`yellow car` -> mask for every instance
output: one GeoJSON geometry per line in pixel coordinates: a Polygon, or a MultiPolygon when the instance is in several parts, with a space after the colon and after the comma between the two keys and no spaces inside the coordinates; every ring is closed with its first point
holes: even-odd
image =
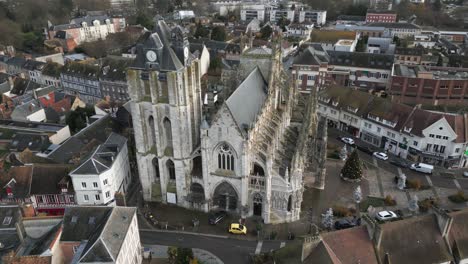
{"type": "Polygon", "coordinates": [[[228,232],[234,234],[241,234],[246,235],[247,233],[247,229],[244,225],[236,223],[232,223],[229,228],[228,232]]]}

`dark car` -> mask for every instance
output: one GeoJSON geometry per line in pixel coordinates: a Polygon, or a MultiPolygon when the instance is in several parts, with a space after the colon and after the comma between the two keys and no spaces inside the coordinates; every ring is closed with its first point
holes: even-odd
{"type": "Polygon", "coordinates": [[[394,159],[390,161],[390,163],[396,166],[403,168],[409,168],[410,164],[410,163],[400,159],[394,159]]]}
{"type": "Polygon", "coordinates": [[[350,228],[357,226],[359,226],[361,223],[361,219],[359,218],[347,218],[343,219],[336,221],[334,225],[337,230],[345,229],[350,228]]]}
{"type": "Polygon", "coordinates": [[[356,147],[363,152],[371,155],[375,152],[375,149],[367,146],[357,145],[356,147]]]}
{"type": "Polygon", "coordinates": [[[224,211],[219,211],[213,214],[209,217],[209,224],[214,225],[215,225],[222,221],[227,215],[228,214],[224,211]]]}

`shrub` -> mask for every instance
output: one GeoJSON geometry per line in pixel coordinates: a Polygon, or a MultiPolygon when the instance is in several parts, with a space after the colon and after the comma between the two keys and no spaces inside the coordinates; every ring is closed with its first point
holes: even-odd
{"type": "Polygon", "coordinates": [[[417,179],[409,179],[411,180],[407,180],[406,185],[408,188],[417,190],[421,189],[422,183],[421,185],[421,180],[417,179]]]}
{"type": "Polygon", "coordinates": [[[393,199],[393,197],[389,195],[388,194],[385,198],[385,205],[390,206],[395,206],[397,203],[395,199],[393,199]]]}
{"type": "Polygon", "coordinates": [[[456,203],[462,203],[468,201],[467,197],[466,196],[463,191],[458,191],[456,194],[448,196],[448,199],[453,202],[456,203]]]}
{"type": "Polygon", "coordinates": [[[420,212],[427,212],[434,204],[434,206],[438,206],[438,200],[431,198],[427,198],[423,200],[418,202],[418,204],[420,212]]]}
{"type": "Polygon", "coordinates": [[[337,205],[336,205],[332,208],[334,216],[339,217],[347,217],[352,215],[352,213],[350,209],[346,207],[337,205]]]}

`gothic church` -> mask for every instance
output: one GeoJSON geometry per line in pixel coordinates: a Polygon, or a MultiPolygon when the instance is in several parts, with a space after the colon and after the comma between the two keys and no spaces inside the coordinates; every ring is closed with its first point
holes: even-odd
{"type": "Polygon", "coordinates": [[[303,175],[313,175],[317,188],[323,188],[324,176],[323,162],[326,154],[326,129],[320,130],[321,125],[316,114],[316,100],[314,92],[305,103],[298,95],[294,80],[282,67],[281,50],[277,44],[265,54],[245,53],[249,63],[241,61],[240,65],[249,65],[249,70],[233,70],[239,81],[234,87],[218,94],[216,103],[206,102],[204,97],[213,98],[212,91],[201,86],[200,61],[192,55],[185,32],[179,27],[170,28],[162,19],[156,22],[154,33],[147,32],[136,48],[136,59],[127,73],[137,153],[138,167],[145,200],[176,204],[183,207],[205,211],[222,209],[247,217],[255,215],[262,218],[265,223],[291,222],[299,219],[303,190],[303,175]]]}

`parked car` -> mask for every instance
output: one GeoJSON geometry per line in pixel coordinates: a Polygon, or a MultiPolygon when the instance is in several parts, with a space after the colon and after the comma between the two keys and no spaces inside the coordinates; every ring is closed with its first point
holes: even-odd
{"type": "Polygon", "coordinates": [[[334,223],[335,229],[339,230],[344,229],[351,228],[357,226],[359,226],[361,223],[361,219],[359,218],[346,218],[339,220],[334,223]]]}
{"type": "Polygon", "coordinates": [[[357,145],[356,147],[363,152],[371,155],[375,152],[373,148],[367,146],[357,145]]]}
{"type": "Polygon", "coordinates": [[[393,159],[389,161],[391,162],[390,163],[396,166],[403,168],[409,168],[410,164],[404,160],[400,159],[393,159]]]}
{"type": "Polygon", "coordinates": [[[343,142],[346,144],[350,145],[354,145],[355,143],[353,139],[348,137],[342,137],[341,140],[343,142]]]}
{"type": "Polygon", "coordinates": [[[214,213],[209,217],[209,224],[214,225],[218,224],[220,222],[225,218],[226,218],[227,214],[225,211],[218,211],[214,213]]]}
{"type": "Polygon", "coordinates": [[[431,165],[423,163],[414,163],[416,164],[411,164],[410,169],[416,171],[423,173],[430,174],[432,174],[434,168],[433,165],[431,165]]]}
{"type": "Polygon", "coordinates": [[[378,213],[377,212],[376,219],[377,219],[381,221],[387,221],[389,220],[398,218],[397,214],[392,211],[382,211],[378,213]]]}
{"type": "Polygon", "coordinates": [[[375,157],[382,160],[388,160],[388,158],[389,158],[387,154],[382,152],[374,152],[373,155],[375,157]]]}
{"type": "Polygon", "coordinates": [[[247,229],[244,225],[237,223],[231,223],[231,224],[229,228],[228,232],[234,234],[241,234],[246,235],[247,233],[247,229]]]}
{"type": "Polygon", "coordinates": [[[468,177],[468,171],[464,171],[463,173],[463,177],[468,177]]]}

